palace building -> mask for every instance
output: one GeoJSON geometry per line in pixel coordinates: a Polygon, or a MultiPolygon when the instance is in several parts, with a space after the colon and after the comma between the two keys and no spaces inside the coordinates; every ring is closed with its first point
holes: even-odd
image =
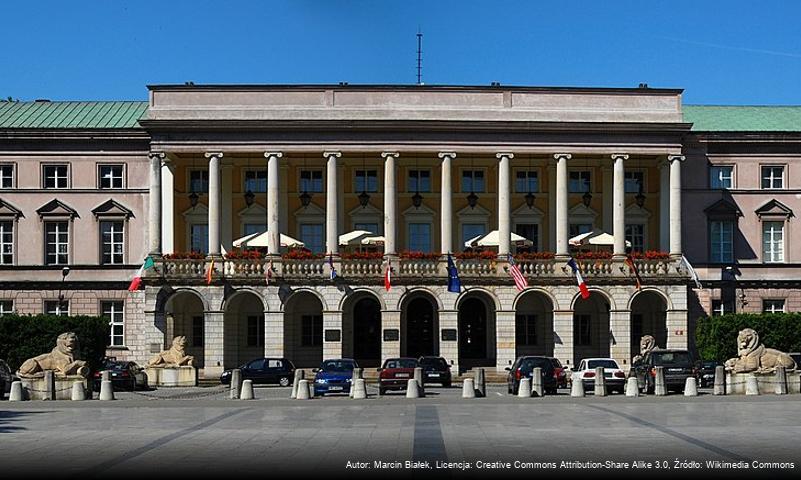
{"type": "Polygon", "coordinates": [[[342,85],[150,85],[148,102],[8,102],[0,104],[0,313],[107,314],[113,327],[108,354],[142,363],[180,334],[188,338],[188,351],[207,379],[259,356],[290,358],[298,367],[315,367],[323,358],[352,357],[368,368],[392,356],[442,355],[461,371],[480,366],[502,370],[521,354],[553,355],[572,367],[583,357],[612,356],[627,368],[643,334],[654,334],[660,347],[691,348],[695,320],[704,315],[733,311],[801,310],[799,282],[801,247],[791,242],[798,187],[792,161],[801,158],[801,107],[684,107],[681,90],[648,88],[586,88],[342,85]],[[586,232],[608,232],[605,248],[576,248],[570,240],[586,232]],[[147,255],[155,260],[138,291],[128,292],[128,284],[147,255]],[[263,232],[261,254],[243,254],[238,241],[263,232]],[[482,252],[468,246],[471,239],[496,231],[494,246],[482,252]],[[583,299],[568,260],[574,257],[591,294],[583,299]],[[347,246],[348,232],[369,231],[375,242],[347,246]],[[462,282],[458,291],[449,291],[448,252],[462,282]],[[509,269],[519,267],[529,286],[518,288],[509,269]],[[292,248],[297,240],[308,250],[292,248]]]}

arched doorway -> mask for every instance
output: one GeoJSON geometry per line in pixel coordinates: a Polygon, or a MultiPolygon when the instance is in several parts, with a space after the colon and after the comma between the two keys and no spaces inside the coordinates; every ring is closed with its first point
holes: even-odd
{"type": "Polygon", "coordinates": [[[610,344],[609,303],[603,295],[597,292],[591,292],[590,297],[586,300],[580,297],[574,302],[573,349],[574,353],[573,364],[577,366],[581,359],[597,357],[606,358],[610,357],[610,344]]]}
{"type": "Polygon", "coordinates": [[[224,368],[236,368],[254,359],[264,357],[264,341],[265,337],[264,318],[264,306],[261,298],[254,293],[247,291],[240,291],[231,296],[226,302],[224,316],[224,368]]]}
{"type": "Polygon", "coordinates": [[[631,302],[631,349],[632,355],[636,355],[639,350],[640,340],[643,335],[651,335],[655,338],[657,347],[666,348],[667,337],[666,314],[667,306],[663,297],[657,293],[652,291],[644,291],[637,294],[631,302]]]}
{"type": "Polygon", "coordinates": [[[179,291],[167,299],[164,309],[166,324],[166,330],[164,348],[169,348],[174,337],[179,336],[185,336],[187,340],[186,353],[194,357],[193,365],[199,369],[204,368],[204,340],[205,329],[204,308],[202,300],[197,294],[186,291],[179,291]]]}
{"type": "Polygon", "coordinates": [[[323,359],[323,308],[320,299],[312,293],[305,291],[300,291],[291,295],[286,303],[284,311],[284,355],[298,368],[311,368],[318,367],[323,359]]]}
{"type": "Polygon", "coordinates": [[[402,313],[401,322],[401,355],[411,357],[439,355],[439,344],[436,332],[439,330],[438,312],[436,306],[435,300],[425,293],[415,293],[403,302],[401,309],[402,313]]]}
{"type": "Polygon", "coordinates": [[[343,308],[343,344],[342,348],[343,356],[355,359],[361,367],[379,367],[381,362],[381,305],[374,295],[364,292],[357,292],[347,299],[343,308]]]}
{"type": "Polygon", "coordinates": [[[518,301],[515,308],[515,357],[527,355],[553,356],[554,347],[553,326],[553,305],[550,299],[544,294],[533,290],[524,294],[518,301]]]}
{"type": "Polygon", "coordinates": [[[474,293],[467,296],[459,303],[458,312],[459,367],[462,372],[475,367],[486,367],[495,366],[496,359],[495,336],[495,313],[494,302],[484,293],[474,293]]]}

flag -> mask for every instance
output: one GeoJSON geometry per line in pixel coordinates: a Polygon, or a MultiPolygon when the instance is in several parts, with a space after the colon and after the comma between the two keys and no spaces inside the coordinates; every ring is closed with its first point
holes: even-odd
{"type": "Polygon", "coordinates": [[[508,271],[511,276],[514,280],[516,287],[518,291],[523,291],[528,285],[527,281],[523,275],[519,267],[516,263],[512,255],[508,253],[508,271]]]}
{"type": "Polygon", "coordinates": [[[128,291],[134,291],[138,290],[141,284],[142,280],[145,270],[155,267],[155,262],[149,255],[144,261],[142,265],[138,270],[131,282],[129,286],[128,291]]]}
{"type": "Polygon", "coordinates": [[[582,298],[586,300],[590,297],[590,293],[583,278],[574,258],[570,258],[568,264],[572,270],[575,275],[582,298]]]}
{"type": "Polygon", "coordinates": [[[636,280],[636,284],[637,290],[641,290],[642,286],[642,281],[635,263],[631,255],[626,255],[625,263],[629,266],[630,270],[634,275],[636,280]]]}
{"type": "Polygon", "coordinates": [[[269,285],[272,278],[273,270],[273,262],[271,258],[270,261],[268,265],[266,270],[265,277],[266,285],[269,285]]]}
{"type": "Polygon", "coordinates": [[[391,264],[391,262],[388,258],[387,262],[387,266],[384,277],[384,284],[386,291],[390,291],[391,287],[391,273],[392,269],[391,264]]]}
{"type": "Polygon", "coordinates": [[[329,258],[330,276],[330,280],[333,281],[337,277],[337,273],[334,266],[332,253],[331,255],[330,253],[329,258]]]}
{"type": "Polygon", "coordinates": [[[212,257],[209,267],[206,272],[206,283],[210,285],[212,281],[214,268],[214,258],[212,257]]]}
{"type": "Polygon", "coordinates": [[[448,253],[448,291],[450,292],[459,293],[461,290],[461,283],[456,266],[450,253],[448,253]]]}
{"type": "Polygon", "coordinates": [[[687,269],[690,275],[696,286],[696,288],[701,289],[702,285],[697,273],[689,262],[683,254],[681,260],[687,269]]]}

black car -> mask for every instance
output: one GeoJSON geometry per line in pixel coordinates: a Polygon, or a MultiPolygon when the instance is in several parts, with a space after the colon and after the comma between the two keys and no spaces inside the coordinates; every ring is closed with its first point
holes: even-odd
{"type": "Polygon", "coordinates": [[[423,369],[424,384],[440,384],[446,388],[451,388],[452,378],[449,364],[444,358],[432,356],[423,356],[418,359],[419,366],[423,369]]]}
{"type": "Polygon", "coordinates": [[[131,391],[148,389],[148,381],[146,373],[139,365],[134,362],[126,361],[120,361],[112,359],[106,359],[103,363],[102,368],[94,373],[92,377],[93,387],[93,391],[100,391],[102,376],[102,371],[110,371],[111,379],[114,390],[127,390],[131,391]]]}
{"type": "Polygon", "coordinates": [[[644,359],[635,363],[632,367],[638,380],[638,384],[641,389],[650,393],[654,391],[656,371],[655,367],[660,366],[664,368],[664,373],[666,389],[679,392],[683,391],[687,378],[696,376],[692,354],[688,350],[670,349],[654,350],[644,359]]]}
{"type": "MultiPolygon", "coordinates": [[[[287,358],[259,358],[250,361],[240,367],[242,380],[250,379],[254,384],[277,384],[284,387],[291,386],[295,371],[294,365],[287,358]]],[[[220,377],[221,384],[230,384],[231,380],[232,370],[225,370],[220,377]]]]}
{"type": "Polygon", "coordinates": [[[720,362],[716,361],[701,361],[696,365],[698,379],[700,387],[705,388],[712,386],[714,382],[716,367],[724,365],[720,362]]]}
{"type": "Polygon", "coordinates": [[[554,375],[554,368],[551,358],[542,356],[523,356],[518,358],[511,367],[507,367],[508,374],[507,379],[508,393],[517,395],[520,380],[525,377],[532,377],[534,368],[539,367],[541,371],[543,388],[546,394],[554,396],[557,392],[557,379],[554,375]]]}

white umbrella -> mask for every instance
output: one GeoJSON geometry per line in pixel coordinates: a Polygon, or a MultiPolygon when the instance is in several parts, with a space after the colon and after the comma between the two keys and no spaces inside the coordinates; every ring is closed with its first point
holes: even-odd
{"type": "MultiPolygon", "coordinates": [[[[259,232],[244,236],[234,241],[232,246],[239,247],[268,247],[268,232],[264,232],[259,232]]],[[[280,247],[292,248],[303,247],[304,243],[285,234],[280,234],[279,237],[280,247]]]]}
{"type": "MultiPolygon", "coordinates": [[[[590,231],[573,237],[569,239],[569,244],[572,246],[582,246],[586,245],[601,246],[614,246],[614,237],[610,234],[597,229],[590,231]]],[[[624,241],[627,247],[631,246],[631,241],[624,241]]]]}
{"type": "Polygon", "coordinates": [[[383,236],[370,236],[361,239],[361,244],[364,245],[383,245],[385,242],[385,237],[383,236]]]}
{"type": "MultiPolygon", "coordinates": [[[[498,230],[494,230],[486,234],[478,236],[470,239],[465,242],[465,248],[486,247],[498,247],[500,238],[498,230]]],[[[511,243],[517,246],[529,246],[534,245],[532,241],[512,232],[510,238],[511,243]]]]}
{"type": "Polygon", "coordinates": [[[366,230],[356,230],[343,234],[339,236],[339,246],[357,246],[361,244],[363,239],[376,235],[374,233],[366,230]]]}

